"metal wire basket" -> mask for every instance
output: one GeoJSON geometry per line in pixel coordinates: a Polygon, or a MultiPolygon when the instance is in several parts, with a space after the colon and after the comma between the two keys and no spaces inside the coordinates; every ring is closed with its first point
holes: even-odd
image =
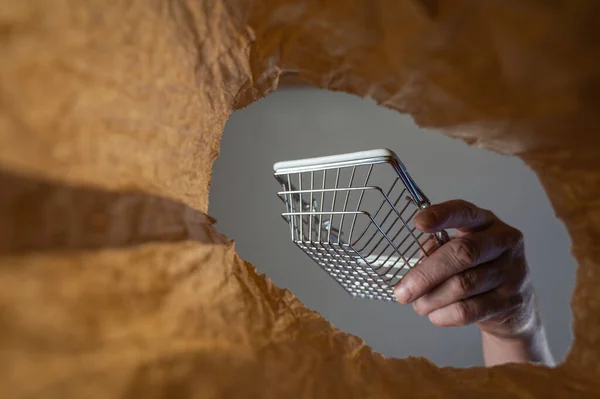
{"type": "Polygon", "coordinates": [[[445,231],[431,235],[420,232],[413,226],[413,218],[418,211],[430,205],[429,200],[412,179],[396,154],[388,148],[368,151],[291,161],[279,162],[274,165],[274,176],[284,189],[277,193],[287,207],[282,216],[289,225],[292,241],[338,282],[350,294],[358,297],[394,301],[393,289],[407,272],[422,261],[431,251],[434,246],[442,244],[449,239],[445,231]]]}

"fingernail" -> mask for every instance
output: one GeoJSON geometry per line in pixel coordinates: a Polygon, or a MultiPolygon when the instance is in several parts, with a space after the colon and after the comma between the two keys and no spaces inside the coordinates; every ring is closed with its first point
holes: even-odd
{"type": "Polygon", "coordinates": [[[401,284],[400,284],[395,291],[395,296],[398,301],[399,302],[405,304],[409,303],[411,298],[411,294],[408,289],[408,288],[401,284]]]}
{"type": "Polygon", "coordinates": [[[447,321],[445,312],[441,309],[437,309],[429,314],[428,317],[431,322],[436,325],[444,325],[447,321]]]}

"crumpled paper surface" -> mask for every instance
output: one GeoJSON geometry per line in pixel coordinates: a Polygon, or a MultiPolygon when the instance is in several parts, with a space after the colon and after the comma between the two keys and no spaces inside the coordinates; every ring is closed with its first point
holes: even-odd
{"type": "Polygon", "coordinates": [[[599,395],[600,349],[600,201],[599,116],[600,63],[596,1],[487,1],[383,0],[379,1],[231,0],[80,1],[0,0],[0,283],[0,382],[4,397],[329,397],[489,397],[595,397],[599,395]],[[387,359],[374,352],[359,339],[339,331],[284,290],[278,288],[235,254],[234,244],[215,230],[206,212],[212,162],[218,154],[220,134],[230,113],[275,90],[280,71],[291,70],[317,86],[372,97],[382,105],[412,114],[420,126],[433,127],[473,144],[520,157],[538,173],[557,213],[567,226],[579,264],[577,287],[573,300],[575,342],[564,364],[555,369],[531,365],[507,365],[493,368],[441,369],[424,359],[387,359]]]}

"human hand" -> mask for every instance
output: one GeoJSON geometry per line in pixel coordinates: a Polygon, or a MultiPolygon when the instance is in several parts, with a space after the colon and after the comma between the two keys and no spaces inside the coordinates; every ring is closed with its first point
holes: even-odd
{"type": "Polygon", "coordinates": [[[537,315],[532,284],[524,252],[523,236],[521,232],[498,219],[493,213],[462,200],[453,200],[425,208],[417,214],[414,221],[418,230],[429,233],[451,228],[457,228],[456,237],[437,249],[420,264],[405,275],[394,291],[397,300],[402,303],[412,303],[414,309],[419,315],[427,316],[433,324],[440,326],[458,326],[476,323],[482,332],[504,339],[510,339],[532,334],[542,326],[537,315]]]}

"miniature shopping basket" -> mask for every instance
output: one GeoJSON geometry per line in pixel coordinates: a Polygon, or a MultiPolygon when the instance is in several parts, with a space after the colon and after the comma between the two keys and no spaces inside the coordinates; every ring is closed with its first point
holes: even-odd
{"type": "Polygon", "coordinates": [[[393,289],[407,272],[418,264],[437,246],[447,241],[449,237],[445,231],[434,234],[425,234],[415,229],[413,219],[418,211],[429,206],[430,202],[408,173],[404,165],[393,151],[386,149],[380,149],[346,154],[280,162],[274,164],[274,175],[283,188],[277,193],[287,208],[282,214],[289,226],[292,241],[330,275],[350,294],[356,297],[394,301],[393,289]]]}

